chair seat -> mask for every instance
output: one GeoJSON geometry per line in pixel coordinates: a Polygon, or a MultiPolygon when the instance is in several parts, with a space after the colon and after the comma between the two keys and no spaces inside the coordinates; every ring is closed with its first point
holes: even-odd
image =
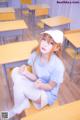
{"type": "Polygon", "coordinates": [[[28,10],[24,10],[21,12],[25,15],[28,15],[29,13],[29,11],[28,10]]]}
{"type": "Polygon", "coordinates": [[[21,5],[22,4],[26,4],[24,5],[28,4],[32,4],[32,0],[20,0],[21,5]]]}
{"type": "Polygon", "coordinates": [[[80,58],[80,54],[78,53],[79,54],[75,53],[75,50],[72,48],[66,48],[66,50],[65,50],[68,55],[73,59],[75,55],[76,54],[76,58],[74,59],[79,60],[80,58]]]}
{"type": "Polygon", "coordinates": [[[37,28],[38,27],[42,29],[44,28],[44,24],[42,22],[38,22],[37,24],[37,28]]]}
{"type": "MultiPolygon", "coordinates": [[[[59,106],[59,103],[57,99],[54,104],[50,106],[49,105],[40,110],[37,110],[32,104],[31,102],[31,107],[29,109],[25,109],[25,115],[28,116],[38,113],[47,109],[49,109],[54,108],[59,106]]],[[[25,120],[25,117],[21,119],[21,120],[25,120]]]]}

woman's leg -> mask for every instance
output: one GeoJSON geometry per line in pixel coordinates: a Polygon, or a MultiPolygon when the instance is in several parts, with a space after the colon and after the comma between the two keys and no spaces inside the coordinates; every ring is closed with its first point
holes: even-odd
{"type": "MultiPolygon", "coordinates": [[[[19,71],[19,67],[17,67],[13,69],[12,74],[12,78],[14,86],[14,87],[13,91],[14,89],[14,101],[17,105],[19,103],[17,95],[16,96],[15,94],[17,94],[16,91],[19,92],[23,92],[24,98],[26,96],[28,98],[34,101],[35,101],[40,98],[40,90],[36,88],[35,89],[34,82],[30,81],[32,80],[26,79],[28,78],[22,75],[17,71],[19,71]]],[[[21,96],[19,95],[18,95],[19,97],[21,96]]]]}
{"type": "MultiPolygon", "coordinates": [[[[23,104],[23,102],[26,98],[30,99],[34,102],[39,103],[37,102],[41,103],[42,97],[42,93],[45,93],[45,96],[48,96],[46,95],[47,94],[43,91],[39,89],[35,88],[34,84],[35,83],[29,80],[25,77],[19,74],[18,69],[20,68],[15,68],[12,73],[12,77],[14,85],[14,100],[15,106],[19,106],[19,108],[22,102],[23,104]]],[[[47,98],[45,97],[43,97],[45,98],[47,98]]]]}
{"type": "Polygon", "coordinates": [[[24,76],[21,76],[18,71],[19,68],[14,68],[12,72],[12,78],[14,86],[13,84],[14,101],[14,105],[13,109],[9,112],[9,117],[13,117],[14,115],[19,114],[26,108],[29,108],[30,106],[30,105],[29,101],[27,97],[26,98],[23,91],[24,89],[24,83],[25,85],[24,80],[24,76]]]}
{"type": "Polygon", "coordinates": [[[46,105],[48,104],[48,98],[46,92],[42,90],[35,88],[34,83],[34,81],[31,87],[28,83],[27,90],[25,86],[24,91],[24,93],[26,97],[33,101],[34,105],[37,109],[41,109],[42,108],[46,105]]]}

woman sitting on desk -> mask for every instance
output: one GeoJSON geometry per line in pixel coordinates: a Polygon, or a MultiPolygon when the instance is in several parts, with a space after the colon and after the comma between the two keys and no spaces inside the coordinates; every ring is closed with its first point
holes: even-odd
{"type": "Polygon", "coordinates": [[[24,66],[14,68],[12,74],[12,79],[14,84],[13,88],[14,96],[14,105],[13,109],[9,112],[9,116],[10,118],[16,115],[16,114],[20,114],[23,110],[30,107],[30,103],[29,100],[31,100],[36,108],[39,109],[40,109],[47,105],[52,105],[57,98],[58,93],[60,86],[63,81],[64,71],[64,66],[60,58],[61,52],[61,45],[63,42],[63,34],[61,31],[57,30],[48,30],[50,31],[46,31],[40,34],[40,43],[38,47],[33,51],[28,61],[28,65],[32,67],[32,73],[28,71],[26,65],[22,65],[24,66]]]}

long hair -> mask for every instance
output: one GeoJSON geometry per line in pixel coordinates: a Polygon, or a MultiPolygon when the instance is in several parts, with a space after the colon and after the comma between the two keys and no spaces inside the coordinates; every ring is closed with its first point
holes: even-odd
{"type": "MultiPolygon", "coordinates": [[[[54,44],[52,50],[50,52],[48,58],[48,62],[50,60],[51,56],[53,53],[57,55],[60,59],[62,55],[62,48],[61,44],[57,44],[56,42],[57,47],[58,45],[58,50],[56,51],[54,51],[54,44]]],[[[43,33],[40,37],[40,41],[41,43],[41,40],[47,39],[48,43],[51,39],[52,40],[54,41],[52,37],[48,34],[47,33],[43,33]]],[[[36,51],[39,56],[40,52],[40,44],[38,46],[32,50],[33,51],[31,52],[36,51]]]]}

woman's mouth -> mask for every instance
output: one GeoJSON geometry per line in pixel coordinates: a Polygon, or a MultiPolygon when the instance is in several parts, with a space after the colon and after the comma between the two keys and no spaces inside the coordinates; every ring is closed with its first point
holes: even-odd
{"type": "Polygon", "coordinates": [[[45,47],[44,49],[43,47],[42,50],[46,51],[45,47]]]}

